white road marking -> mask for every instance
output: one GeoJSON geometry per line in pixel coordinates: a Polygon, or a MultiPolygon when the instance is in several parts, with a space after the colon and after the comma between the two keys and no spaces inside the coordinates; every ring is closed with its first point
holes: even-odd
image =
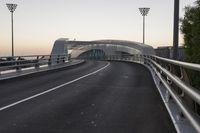
{"type": "Polygon", "coordinates": [[[2,111],[9,108],[19,104],[27,101],[40,96],[53,91],[65,86],[80,80],[87,77],[95,74],[101,71],[106,68],[111,64],[109,62],[107,65],[95,71],[80,77],[68,82],[55,87],[45,91],[29,97],[18,101],[16,102],[3,107],[0,107],[0,111],[2,111]]]}

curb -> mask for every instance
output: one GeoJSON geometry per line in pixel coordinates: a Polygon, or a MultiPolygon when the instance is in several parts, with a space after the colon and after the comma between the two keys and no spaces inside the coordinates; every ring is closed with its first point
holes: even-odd
{"type": "Polygon", "coordinates": [[[18,74],[6,77],[1,77],[0,75],[0,82],[4,81],[8,81],[16,79],[22,79],[24,78],[33,76],[47,73],[52,72],[54,72],[64,70],[70,69],[70,68],[84,64],[86,62],[83,60],[77,60],[76,62],[72,62],[66,63],[62,65],[59,65],[55,66],[57,65],[47,67],[46,69],[42,68],[36,69],[33,71],[25,73],[25,72],[20,74],[20,72],[15,72],[18,74]]]}

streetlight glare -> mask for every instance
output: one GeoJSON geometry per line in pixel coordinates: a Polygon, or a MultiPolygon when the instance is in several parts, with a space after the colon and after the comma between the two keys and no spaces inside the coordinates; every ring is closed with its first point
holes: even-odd
{"type": "Polygon", "coordinates": [[[6,4],[10,12],[14,12],[17,7],[17,4],[9,4],[11,3],[7,4],[9,3],[6,4]]]}

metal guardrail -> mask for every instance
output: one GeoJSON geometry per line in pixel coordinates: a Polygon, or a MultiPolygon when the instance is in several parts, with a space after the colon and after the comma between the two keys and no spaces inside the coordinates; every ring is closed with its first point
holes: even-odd
{"type": "Polygon", "coordinates": [[[47,66],[63,63],[69,60],[68,58],[69,56],[65,54],[61,55],[39,55],[23,56],[5,57],[0,57],[0,75],[2,71],[12,70],[16,70],[18,71],[22,69],[22,68],[26,68],[33,67],[37,69],[38,68],[43,65],[49,65],[47,66]]]}
{"type": "Polygon", "coordinates": [[[200,65],[198,64],[190,63],[179,61],[168,59],[156,56],[150,56],[154,59],[156,59],[164,61],[174,65],[178,65],[180,67],[187,68],[193,70],[200,71],[200,65]]]}
{"type": "Polygon", "coordinates": [[[198,133],[200,133],[200,118],[198,114],[198,112],[189,105],[187,103],[185,100],[186,97],[190,99],[190,101],[200,106],[200,90],[191,86],[191,85],[184,80],[184,76],[187,76],[183,73],[184,69],[188,69],[196,71],[200,71],[200,65],[198,64],[189,63],[172,60],[159,57],[155,56],[145,56],[144,54],[143,58],[145,59],[144,63],[150,66],[159,78],[160,80],[168,91],[181,110],[183,114],[188,120],[198,133]],[[174,72],[173,71],[178,69],[182,72],[180,72],[180,77],[174,72]],[[179,94],[177,90],[182,90],[181,94],[179,94]]]}
{"type": "Polygon", "coordinates": [[[135,62],[147,65],[151,69],[154,71],[154,72],[158,77],[169,93],[171,97],[176,103],[180,109],[182,113],[179,115],[183,114],[184,117],[188,119],[188,120],[196,131],[200,133],[200,117],[197,110],[192,107],[194,106],[190,104],[193,103],[200,108],[200,88],[196,88],[192,87],[186,79],[187,75],[185,69],[191,69],[189,70],[200,72],[200,64],[187,63],[185,62],[177,61],[160,57],[156,56],[148,55],[111,55],[98,59],[103,60],[120,61],[124,61],[135,62]],[[179,70],[179,74],[177,74],[177,70],[179,70]],[[189,103],[188,105],[188,101],[190,101],[189,103]]]}

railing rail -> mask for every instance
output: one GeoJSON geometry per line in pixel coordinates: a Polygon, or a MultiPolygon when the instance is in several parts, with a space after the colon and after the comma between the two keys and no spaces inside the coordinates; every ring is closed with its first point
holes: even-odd
{"type": "Polygon", "coordinates": [[[174,87],[177,87],[181,89],[184,95],[185,92],[189,97],[192,100],[197,103],[199,107],[200,103],[200,91],[197,89],[191,86],[187,83],[185,83],[183,79],[171,73],[170,71],[163,67],[157,62],[155,61],[157,60],[161,60],[167,62],[165,63],[170,63],[177,66],[186,68],[197,71],[199,70],[200,66],[199,64],[196,64],[181,62],[168,59],[166,59],[154,56],[144,56],[144,59],[146,59],[146,63],[151,66],[151,67],[157,75],[165,87],[169,92],[172,97],[179,107],[184,115],[189,121],[194,128],[195,128],[197,132],[200,132],[200,119],[196,112],[189,106],[185,103],[184,98],[184,96],[182,96],[176,92],[174,87]],[[171,83],[167,82],[168,79],[169,81],[170,79],[171,83]],[[164,77],[165,75],[167,78],[167,79],[164,77]],[[172,84],[173,82],[174,86],[172,84]]]}
{"type": "Polygon", "coordinates": [[[176,66],[187,68],[193,70],[200,71],[200,65],[198,64],[190,63],[179,61],[168,59],[156,56],[151,56],[152,58],[157,59],[170,63],[174,65],[178,65],[176,66]]]}
{"type": "Polygon", "coordinates": [[[200,104],[200,91],[185,83],[179,78],[175,75],[170,73],[170,72],[151,59],[146,58],[156,67],[160,69],[158,70],[160,70],[167,76],[168,76],[169,79],[179,87],[181,88],[179,89],[181,89],[191,97],[192,97],[192,99],[196,101],[196,102],[200,104]]]}

